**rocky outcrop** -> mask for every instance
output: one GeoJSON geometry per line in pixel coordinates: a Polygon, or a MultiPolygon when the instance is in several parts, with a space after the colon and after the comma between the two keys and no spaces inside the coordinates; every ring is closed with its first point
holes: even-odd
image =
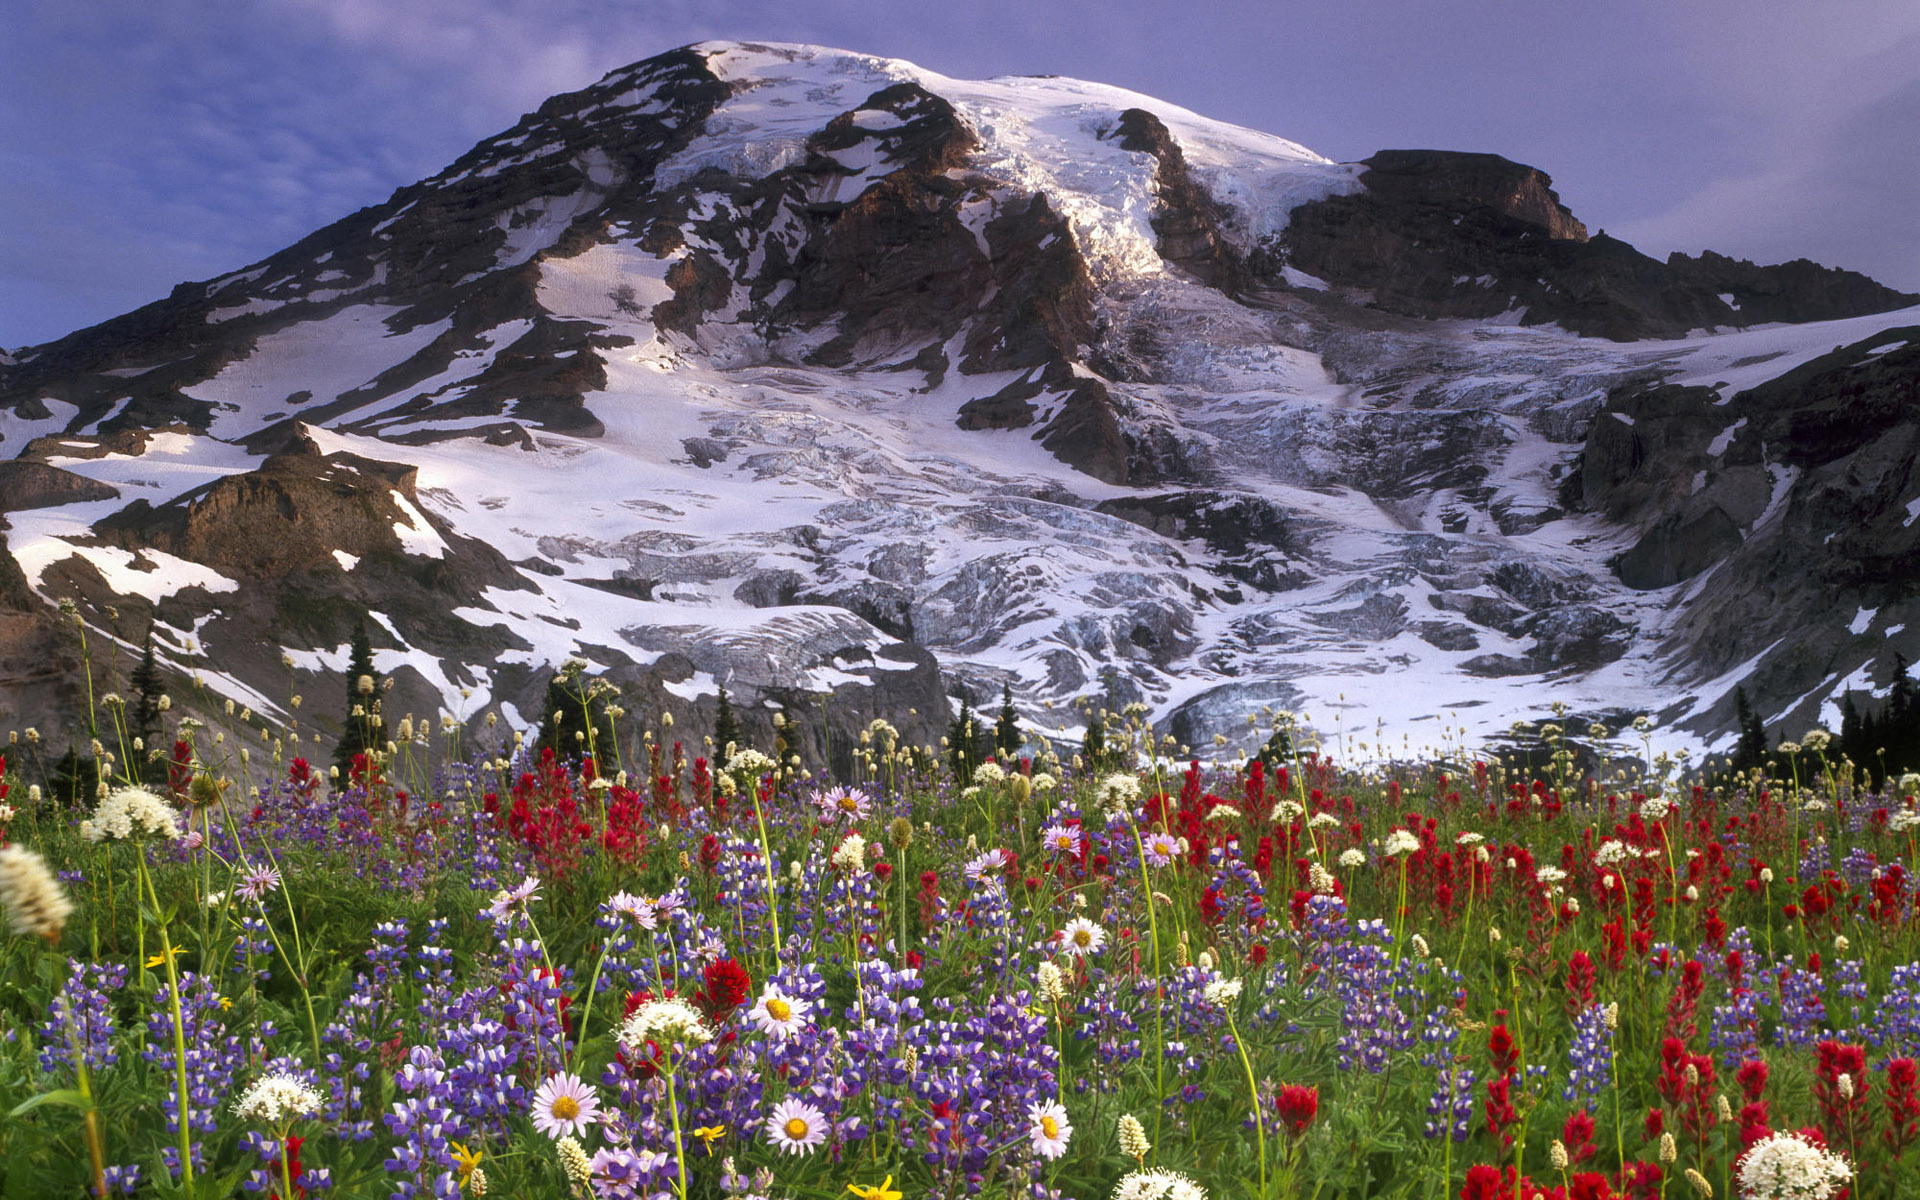
{"type": "Polygon", "coordinates": [[[4,499],[4,509],[11,511],[58,506],[79,502],[117,499],[120,494],[118,489],[42,462],[27,460],[0,461],[0,498],[4,499]]]}
{"type": "Polygon", "coordinates": [[[1656,589],[1696,580],[1671,634],[1671,646],[1704,678],[1753,662],[1745,687],[1763,704],[1799,698],[1791,719],[1818,724],[1822,684],[1874,665],[1888,638],[1920,620],[1920,465],[1920,327],[1905,326],[1835,350],[1757,387],[1727,397],[1707,388],[1655,388],[1615,395],[1592,424],[1579,475],[1585,505],[1638,531],[1638,540],[1613,565],[1628,587],[1656,589]],[[1853,613],[1871,614],[1870,628],[1889,631],[1863,640],[1853,613]]]}
{"type": "Polygon", "coordinates": [[[1163,259],[1185,270],[1199,280],[1230,294],[1237,294],[1248,282],[1244,261],[1223,231],[1227,213],[1191,175],[1181,147],[1157,116],[1136,107],[1123,112],[1112,136],[1125,149],[1151,155],[1156,162],[1155,187],[1158,203],[1150,220],[1158,241],[1158,250],[1163,259]]]}
{"type": "Polygon", "coordinates": [[[1544,172],[1496,156],[1420,150],[1383,152],[1365,160],[1361,191],[1300,206],[1277,243],[1255,256],[1254,265],[1273,275],[1284,265],[1364,295],[1369,303],[1390,312],[1419,317],[1486,318],[1515,313],[1526,324],[1557,323],[1574,332],[1617,340],[1678,336],[1692,329],[1743,326],[1770,320],[1819,319],[1887,311],[1920,301],[1851,273],[1800,262],[1765,269],[1715,256],[1659,262],[1604,234],[1591,236],[1560,202],[1544,172]]]}
{"type": "Polygon", "coordinates": [[[1920,301],[1920,297],[1899,292],[1857,272],[1825,267],[1804,258],[1782,264],[1762,266],[1707,251],[1695,258],[1674,252],[1665,263],[1672,277],[1688,290],[1728,295],[1743,324],[1822,321],[1901,308],[1920,301]]]}

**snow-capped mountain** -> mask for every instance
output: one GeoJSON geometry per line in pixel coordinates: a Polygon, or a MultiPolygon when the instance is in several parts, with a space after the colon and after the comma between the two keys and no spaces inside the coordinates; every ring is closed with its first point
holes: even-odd
{"type": "Polygon", "coordinates": [[[1034,729],[1075,740],[1081,699],[1147,704],[1160,731],[1197,748],[1265,704],[1305,711],[1353,754],[1485,737],[1558,701],[1589,717],[1658,712],[1694,747],[1725,742],[1737,683],[1770,721],[1829,722],[1843,690],[1882,687],[1892,651],[1920,659],[1919,298],[1805,262],[1763,268],[1710,255],[1659,262],[1581,226],[1538,171],[1491,156],[1393,150],[1351,165],[1121,89],[1057,78],[950,79],[900,61],[805,46],[707,43],[649,59],[547,104],[439,173],[251,267],[0,363],[0,721],[75,704],[79,643],[51,604],[74,598],[93,644],[137,648],[151,616],[164,662],[275,721],[318,672],[341,669],[355,618],[370,616],[379,666],[401,680],[390,710],[532,719],[551,668],[574,655],[623,686],[633,722],[708,710],[723,683],[757,723],[779,705],[831,726],[834,747],[875,715],[935,741],[956,688],[990,701],[1005,682],[1034,729]]]}

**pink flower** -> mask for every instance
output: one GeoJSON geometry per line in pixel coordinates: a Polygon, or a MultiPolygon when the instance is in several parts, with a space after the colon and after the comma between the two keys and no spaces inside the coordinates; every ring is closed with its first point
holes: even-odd
{"type": "Polygon", "coordinates": [[[533,1122],[538,1131],[556,1140],[566,1136],[581,1136],[598,1118],[597,1092],[572,1073],[559,1073],[549,1077],[534,1095],[532,1111],[533,1122]]]}

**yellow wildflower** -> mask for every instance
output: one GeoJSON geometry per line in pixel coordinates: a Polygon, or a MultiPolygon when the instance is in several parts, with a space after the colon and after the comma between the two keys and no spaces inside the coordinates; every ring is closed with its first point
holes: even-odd
{"type": "Polygon", "coordinates": [[[478,1167],[482,1157],[481,1152],[471,1149],[462,1143],[455,1141],[449,1144],[460,1173],[460,1182],[464,1185],[468,1182],[469,1178],[478,1167]]]}
{"type": "Polygon", "coordinates": [[[721,1126],[696,1127],[693,1131],[695,1136],[701,1139],[710,1156],[713,1152],[713,1144],[726,1135],[726,1130],[721,1126]]]}
{"type": "Polygon", "coordinates": [[[890,1173],[881,1185],[867,1186],[852,1184],[847,1185],[847,1190],[860,1200],[902,1200],[903,1193],[891,1189],[892,1179],[890,1173]]]}

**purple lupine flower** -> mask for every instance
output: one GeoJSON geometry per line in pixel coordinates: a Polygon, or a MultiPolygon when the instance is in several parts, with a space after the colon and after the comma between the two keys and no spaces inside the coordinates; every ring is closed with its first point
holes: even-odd
{"type": "MultiPolygon", "coordinates": [[[[233,1082],[246,1060],[246,1048],[239,1037],[227,1033],[220,1020],[222,997],[206,978],[192,971],[182,972],[179,982],[181,1014],[185,1037],[189,1111],[185,1115],[189,1130],[209,1134],[217,1128],[216,1112],[233,1091],[233,1082]]],[[[174,1033],[168,993],[165,987],[158,989],[149,1007],[146,1046],[140,1056],[161,1072],[175,1071],[174,1033]]],[[[181,1117],[176,1089],[167,1087],[160,1098],[169,1131],[177,1136],[181,1117]]],[[[169,1168],[178,1173],[177,1142],[167,1148],[169,1168]]],[[[196,1141],[192,1147],[197,1170],[201,1146],[196,1141]]],[[[271,1036],[271,1026],[263,1026],[263,1036],[271,1036]]]]}
{"type": "Polygon", "coordinates": [[[448,1102],[454,1092],[437,1050],[415,1045],[393,1082],[406,1098],[395,1101],[383,1121],[395,1140],[392,1153],[382,1164],[395,1179],[391,1196],[398,1200],[425,1196],[440,1200],[459,1200],[460,1189],[448,1140],[463,1133],[448,1102]]]}
{"type": "Polygon", "coordinates": [[[1435,1089],[1427,1105],[1427,1119],[1423,1132],[1429,1140],[1449,1135],[1455,1143],[1463,1142],[1470,1136],[1474,1109],[1474,1089],[1477,1082],[1475,1072],[1463,1063],[1456,1061],[1444,1065],[1438,1075],[1435,1089]]]}
{"type": "Polygon", "coordinates": [[[1874,1022],[1875,1043],[1887,1057],[1912,1057],[1920,1052],[1920,963],[1909,963],[1892,968],[1887,989],[1875,1011],[1874,1022]]]}
{"type": "Polygon", "coordinates": [[[118,1063],[118,1055],[113,1045],[114,1026],[111,993],[124,987],[129,969],[123,964],[86,964],[69,959],[70,976],[49,1006],[49,1021],[38,1030],[42,1043],[40,1058],[42,1069],[50,1073],[73,1064],[71,1044],[77,1039],[88,1071],[101,1071],[118,1063]]]}
{"type": "Polygon", "coordinates": [[[1730,1070],[1750,1059],[1758,1057],[1761,1015],[1770,998],[1754,989],[1742,987],[1730,993],[1727,1004],[1713,1006],[1708,1033],[1708,1048],[1720,1051],[1722,1064],[1730,1070]]]}
{"type": "Polygon", "coordinates": [[[1596,1003],[1588,1006],[1577,1015],[1574,1022],[1574,1036],[1569,1051],[1570,1070],[1568,1080],[1563,1090],[1563,1098],[1581,1107],[1591,1108],[1593,1099],[1611,1087],[1613,1079],[1612,1045],[1614,1032],[1607,1028],[1605,1007],[1596,1003]]]}
{"type": "Polygon", "coordinates": [[[1781,968],[1779,975],[1779,1019],[1776,1034],[1778,1044],[1785,1046],[1810,1046],[1826,1036],[1826,1010],[1823,981],[1818,975],[1789,965],[1781,968]]]}

